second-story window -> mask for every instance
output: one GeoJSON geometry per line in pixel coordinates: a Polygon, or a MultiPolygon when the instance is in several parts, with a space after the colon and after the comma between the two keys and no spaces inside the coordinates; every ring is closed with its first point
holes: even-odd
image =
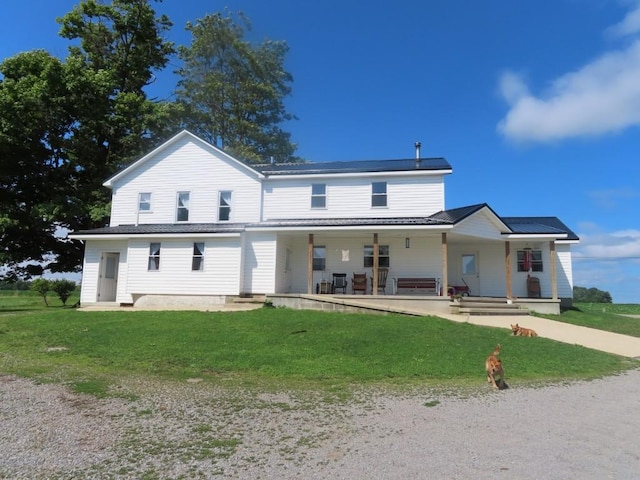
{"type": "Polygon", "coordinates": [[[179,222],[185,222],[189,220],[189,210],[190,192],[178,192],[177,197],[177,205],[176,220],[179,222]]]}
{"type": "Polygon", "coordinates": [[[312,184],[311,208],[326,208],[326,184],[312,184]]]}
{"type": "Polygon", "coordinates": [[[151,193],[147,192],[143,192],[145,193],[139,193],[138,211],[141,212],[150,212],[151,210],[151,193]]]}
{"type": "Polygon", "coordinates": [[[372,192],[371,207],[387,207],[387,182],[372,182],[372,192]]]}
{"type": "Polygon", "coordinates": [[[219,208],[218,217],[219,221],[229,221],[231,212],[231,205],[232,191],[220,191],[219,194],[219,208]]]}

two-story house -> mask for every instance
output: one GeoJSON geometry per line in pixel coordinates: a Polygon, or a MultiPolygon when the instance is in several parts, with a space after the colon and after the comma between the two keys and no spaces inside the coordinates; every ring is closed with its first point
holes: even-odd
{"type": "MultiPolygon", "coordinates": [[[[445,158],[421,158],[417,148],[415,159],[248,165],[184,130],[104,183],[113,192],[110,227],[71,233],[70,238],[85,241],[81,305],[103,302],[139,305],[177,306],[223,302],[230,297],[252,294],[315,294],[320,283],[338,272],[372,274],[378,268],[388,269],[389,278],[420,277],[437,278],[441,287],[434,294],[447,296],[446,285],[467,285],[474,296],[513,298],[528,296],[526,279],[533,274],[539,281],[541,297],[568,302],[572,297],[571,247],[579,238],[556,217],[501,217],[484,203],[453,209],[445,209],[445,177],[453,172],[445,158]]],[[[377,285],[370,285],[366,295],[378,294],[377,285]]]]}

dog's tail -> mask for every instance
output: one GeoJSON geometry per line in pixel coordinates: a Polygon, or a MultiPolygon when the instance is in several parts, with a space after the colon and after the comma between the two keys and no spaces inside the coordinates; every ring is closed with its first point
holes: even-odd
{"type": "Polygon", "coordinates": [[[492,351],[492,355],[496,356],[499,355],[501,347],[501,346],[499,343],[495,348],[493,352],[492,351]]]}

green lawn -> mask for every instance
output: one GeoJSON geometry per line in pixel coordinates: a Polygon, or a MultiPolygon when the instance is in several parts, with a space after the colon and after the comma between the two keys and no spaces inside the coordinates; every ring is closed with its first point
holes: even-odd
{"type": "Polygon", "coordinates": [[[634,304],[612,304],[590,303],[576,303],[573,308],[562,312],[561,315],[549,315],[535,314],[542,317],[569,323],[627,335],[640,337],[640,318],[633,318],[624,315],[640,315],[640,305],[634,304]]]}
{"type": "Polygon", "coordinates": [[[393,385],[476,386],[485,388],[484,360],[498,342],[501,346],[508,384],[519,384],[599,377],[637,366],[637,362],[573,345],[568,345],[542,338],[512,337],[510,330],[488,328],[456,323],[433,317],[415,317],[396,315],[345,314],[270,308],[244,312],[84,312],[59,306],[44,308],[32,297],[32,309],[27,308],[21,295],[11,297],[3,293],[0,297],[0,372],[30,377],[43,381],[60,381],[92,389],[106,389],[121,377],[141,375],[172,379],[197,377],[213,383],[273,386],[277,388],[329,388],[352,385],[393,385]]]}

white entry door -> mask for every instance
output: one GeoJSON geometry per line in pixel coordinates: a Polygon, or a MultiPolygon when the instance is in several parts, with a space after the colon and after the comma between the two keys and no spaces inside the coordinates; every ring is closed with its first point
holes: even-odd
{"type": "Polygon", "coordinates": [[[471,291],[471,296],[481,296],[479,274],[479,261],[477,251],[472,253],[464,253],[461,257],[461,274],[462,278],[471,291]]]}
{"type": "Polygon", "coordinates": [[[119,253],[104,253],[101,258],[100,273],[98,293],[98,301],[103,302],[112,302],[116,300],[119,257],[119,253]]]}

